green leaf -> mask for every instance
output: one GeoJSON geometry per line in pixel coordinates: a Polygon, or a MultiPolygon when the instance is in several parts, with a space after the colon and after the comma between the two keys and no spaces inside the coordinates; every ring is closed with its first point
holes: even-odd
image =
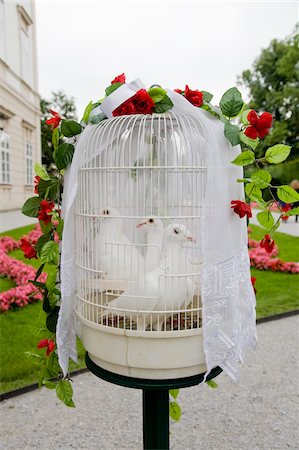
{"type": "Polygon", "coordinates": [[[56,284],[57,272],[58,268],[56,267],[54,268],[56,269],[48,273],[46,282],[46,286],[49,292],[55,288],[56,284]]]}
{"type": "Polygon", "coordinates": [[[35,286],[42,289],[46,289],[46,287],[45,283],[44,283],[37,281],[33,280],[29,280],[27,281],[31,283],[35,286]]]}
{"type": "Polygon", "coordinates": [[[264,170],[258,170],[258,171],[251,174],[252,182],[258,187],[262,189],[263,189],[269,186],[270,183],[272,178],[271,174],[268,171],[264,170]]]}
{"type": "Polygon", "coordinates": [[[285,203],[291,203],[299,201],[299,193],[297,193],[294,189],[287,185],[281,185],[283,186],[279,186],[277,190],[277,195],[279,199],[285,203]]]}
{"type": "Polygon", "coordinates": [[[108,96],[117,89],[121,86],[123,85],[123,83],[117,82],[113,84],[112,84],[108,87],[105,89],[106,96],[108,96]]]}
{"type": "Polygon", "coordinates": [[[40,180],[39,184],[38,185],[38,192],[40,197],[45,198],[45,195],[48,200],[56,200],[59,183],[59,179],[55,177],[50,177],[50,179],[46,181],[47,180],[40,180]]]}
{"type": "Polygon", "coordinates": [[[202,90],[201,92],[203,93],[203,99],[204,101],[210,103],[213,97],[213,95],[212,94],[206,91],[202,90]]]}
{"type": "Polygon", "coordinates": [[[40,207],[41,199],[38,197],[32,197],[28,199],[27,199],[22,208],[22,213],[27,216],[29,217],[33,217],[37,218],[38,216],[38,212],[40,207]]]}
{"type": "Polygon", "coordinates": [[[53,332],[51,333],[56,333],[56,328],[58,319],[59,309],[61,309],[57,306],[55,306],[53,310],[48,316],[46,320],[46,325],[49,331],[53,332]]]}
{"type": "Polygon", "coordinates": [[[249,183],[245,185],[245,191],[248,197],[253,201],[263,201],[262,196],[262,191],[258,187],[253,184],[255,183],[249,183]]]}
{"type": "Polygon", "coordinates": [[[218,385],[214,380],[209,380],[205,382],[207,383],[206,384],[213,389],[215,389],[219,386],[218,385]]]}
{"type": "Polygon", "coordinates": [[[171,389],[173,390],[169,390],[169,394],[175,399],[176,399],[179,393],[179,389],[171,389]]]}
{"type": "Polygon", "coordinates": [[[45,244],[50,241],[50,234],[44,234],[42,235],[41,235],[37,242],[36,246],[35,247],[39,255],[40,255],[42,249],[45,244]]]}
{"type": "Polygon", "coordinates": [[[54,153],[57,149],[59,144],[59,130],[58,128],[54,128],[52,134],[52,142],[54,150],[54,153]]]}
{"type": "Polygon", "coordinates": [[[252,109],[245,109],[242,113],[240,118],[241,122],[245,125],[249,125],[249,120],[247,118],[248,115],[251,110],[252,109]]]}
{"type": "Polygon", "coordinates": [[[264,211],[260,212],[257,215],[257,219],[260,224],[267,229],[271,229],[273,226],[275,221],[274,220],[273,216],[269,210],[264,211]]]}
{"type": "Polygon", "coordinates": [[[254,150],[255,150],[259,143],[259,138],[253,139],[250,138],[246,136],[244,132],[240,132],[240,141],[242,142],[254,150]]]}
{"type": "Polygon", "coordinates": [[[54,291],[53,291],[48,294],[48,298],[50,306],[52,309],[56,306],[59,301],[61,296],[60,297],[60,293],[58,290],[59,294],[57,294],[57,290],[56,290],[54,291]]]}
{"type": "Polygon", "coordinates": [[[290,216],[299,215],[299,207],[296,207],[291,210],[284,213],[286,214],[283,215],[290,216]]]}
{"type": "Polygon", "coordinates": [[[41,229],[43,233],[43,234],[48,235],[52,230],[52,223],[50,222],[46,224],[42,221],[39,221],[40,227],[41,225],[41,229]]]}
{"type": "Polygon", "coordinates": [[[224,128],[224,134],[227,139],[228,139],[232,146],[238,145],[240,142],[240,132],[239,127],[228,122],[229,123],[225,123],[224,128]]]}
{"type": "Polygon", "coordinates": [[[29,351],[25,351],[27,352],[24,352],[25,356],[30,359],[30,361],[34,364],[41,365],[44,361],[44,356],[39,355],[29,351]]]}
{"type": "Polygon", "coordinates": [[[148,91],[149,96],[151,97],[155,104],[159,102],[165,97],[167,93],[166,92],[163,88],[159,87],[152,87],[154,88],[150,88],[148,91]]]}
{"type": "Polygon", "coordinates": [[[30,326],[29,328],[30,334],[31,334],[35,337],[39,339],[47,338],[51,337],[51,336],[48,329],[46,328],[41,328],[33,326],[30,326]]]}
{"type": "Polygon", "coordinates": [[[59,253],[59,247],[57,242],[53,241],[48,241],[43,247],[40,254],[40,259],[42,263],[53,262],[55,263],[53,264],[57,264],[59,253]]]}
{"type": "Polygon", "coordinates": [[[237,182],[240,183],[246,183],[251,182],[253,181],[249,178],[246,178],[242,179],[237,179],[237,182]]]}
{"type": "Polygon", "coordinates": [[[89,117],[91,112],[93,108],[93,103],[91,100],[86,107],[84,111],[83,118],[83,120],[87,125],[89,117]]]}
{"type": "Polygon", "coordinates": [[[50,177],[46,170],[43,166],[38,163],[35,163],[34,168],[36,174],[43,180],[50,180],[50,177]]]}
{"type": "Polygon", "coordinates": [[[278,220],[273,226],[270,230],[269,233],[271,235],[279,228],[280,224],[280,220],[278,220]]]}
{"type": "Polygon", "coordinates": [[[55,154],[55,162],[58,169],[61,170],[67,167],[72,161],[73,156],[74,152],[74,147],[72,144],[66,143],[62,143],[64,144],[60,144],[55,154]]]}
{"type": "Polygon", "coordinates": [[[64,220],[60,218],[59,219],[59,223],[56,228],[56,233],[57,231],[60,240],[62,239],[62,235],[64,226],[64,220]]]}
{"type": "Polygon", "coordinates": [[[158,103],[155,105],[154,112],[157,113],[163,113],[169,110],[173,107],[173,104],[170,98],[166,95],[165,95],[163,99],[158,103]]]}
{"type": "Polygon", "coordinates": [[[92,124],[97,124],[103,121],[104,120],[108,119],[107,118],[104,113],[99,113],[94,115],[89,118],[89,123],[92,124]]]}
{"type": "Polygon", "coordinates": [[[79,123],[74,120],[67,120],[63,119],[61,123],[61,133],[66,137],[72,137],[81,133],[82,129],[82,127],[79,123]]]}
{"type": "Polygon", "coordinates": [[[58,383],[51,381],[43,381],[43,384],[46,388],[51,389],[56,389],[56,384],[58,383]]]}
{"type": "Polygon", "coordinates": [[[72,400],[73,392],[73,390],[70,381],[66,380],[60,380],[56,385],[56,393],[58,398],[67,406],[74,407],[74,404],[72,400]]]}
{"type": "Polygon", "coordinates": [[[41,264],[41,265],[38,269],[36,273],[34,281],[36,281],[39,277],[41,274],[45,264],[41,264]]]}
{"type": "Polygon", "coordinates": [[[255,159],[255,157],[254,153],[250,150],[246,150],[237,156],[232,162],[233,164],[241,166],[245,166],[253,163],[255,159]]]}
{"type": "Polygon", "coordinates": [[[48,314],[52,312],[52,310],[49,300],[47,296],[44,296],[43,301],[43,311],[48,314]]]}
{"type": "Polygon", "coordinates": [[[241,110],[243,106],[243,102],[241,94],[239,90],[235,87],[228,89],[223,95],[220,101],[220,107],[223,114],[229,118],[237,116],[241,110]]]}
{"type": "Polygon", "coordinates": [[[289,156],[291,149],[291,147],[287,145],[281,144],[277,144],[267,149],[266,154],[265,152],[265,157],[268,162],[274,164],[278,164],[284,161],[289,156]]]}
{"type": "Polygon", "coordinates": [[[181,409],[179,405],[175,402],[170,402],[169,405],[169,413],[171,418],[176,421],[179,421],[181,416],[181,409]]]}

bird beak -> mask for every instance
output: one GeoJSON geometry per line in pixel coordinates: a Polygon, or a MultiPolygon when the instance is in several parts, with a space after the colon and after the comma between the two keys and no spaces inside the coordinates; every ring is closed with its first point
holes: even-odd
{"type": "Polygon", "coordinates": [[[146,226],[146,222],[141,222],[143,223],[138,223],[136,226],[137,229],[142,228],[145,224],[146,226]]]}
{"type": "Polygon", "coordinates": [[[196,239],[192,236],[194,235],[188,234],[186,234],[187,241],[189,241],[195,243],[196,243],[196,239]]]}

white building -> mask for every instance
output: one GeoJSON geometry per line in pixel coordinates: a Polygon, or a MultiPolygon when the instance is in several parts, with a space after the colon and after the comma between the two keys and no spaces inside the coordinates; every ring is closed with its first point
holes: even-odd
{"type": "Polygon", "coordinates": [[[0,0],[0,232],[29,223],[19,211],[26,198],[33,196],[34,162],[41,162],[40,121],[40,98],[38,92],[36,39],[35,12],[35,1],[28,1],[0,0]]]}

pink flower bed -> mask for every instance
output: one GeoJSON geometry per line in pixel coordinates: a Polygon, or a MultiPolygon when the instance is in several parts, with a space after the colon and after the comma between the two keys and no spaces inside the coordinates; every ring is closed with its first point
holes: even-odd
{"type": "Polygon", "coordinates": [[[249,253],[251,266],[261,270],[268,270],[285,272],[290,273],[299,273],[299,263],[293,262],[285,262],[277,257],[278,253],[278,247],[275,245],[273,250],[271,254],[267,253],[264,248],[260,248],[260,242],[252,239],[249,239],[248,243],[249,247],[249,253]]]}
{"type": "MultiPolygon", "coordinates": [[[[25,306],[28,304],[42,299],[42,295],[38,288],[28,281],[34,279],[37,271],[34,267],[28,265],[23,262],[9,256],[7,253],[19,247],[21,241],[17,241],[9,237],[0,237],[0,275],[8,277],[15,282],[17,286],[1,293],[0,294],[0,311],[6,311],[16,306],[21,307],[25,306]]],[[[38,225],[34,230],[24,237],[29,240],[32,244],[35,244],[42,233],[38,225]]],[[[39,282],[45,282],[47,277],[47,273],[42,273],[38,279],[39,282]]]]}

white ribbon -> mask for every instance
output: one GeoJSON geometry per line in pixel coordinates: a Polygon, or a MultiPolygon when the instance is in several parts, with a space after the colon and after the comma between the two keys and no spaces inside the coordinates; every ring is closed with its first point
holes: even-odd
{"type": "Polygon", "coordinates": [[[127,100],[135,95],[140,89],[144,89],[146,87],[141,80],[137,78],[130,83],[124,84],[118,88],[105,98],[103,102],[91,112],[90,117],[102,113],[108,118],[114,117],[113,116],[112,112],[127,100]]]}

